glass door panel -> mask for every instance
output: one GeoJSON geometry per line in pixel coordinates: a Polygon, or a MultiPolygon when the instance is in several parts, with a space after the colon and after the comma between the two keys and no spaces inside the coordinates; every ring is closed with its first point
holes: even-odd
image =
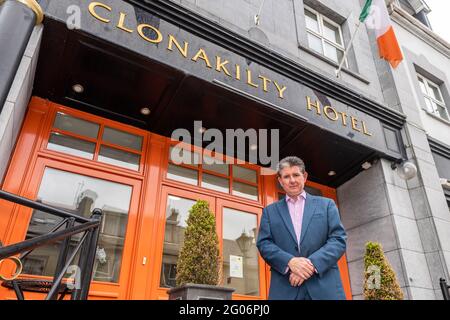
{"type": "MultiPolygon", "coordinates": [[[[67,164],[58,161],[39,158],[31,180],[27,194],[35,194],[35,199],[39,202],[68,211],[79,216],[90,217],[92,212],[96,208],[101,209],[103,214],[98,245],[94,265],[91,289],[97,297],[126,298],[128,287],[128,279],[133,258],[133,246],[141,185],[141,181],[95,170],[67,164]]],[[[61,241],[53,244],[37,248],[23,260],[24,268],[23,273],[42,278],[54,276],[61,241]]],[[[24,235],[26,239],[45,234],[64,219],[33,209],[24,235]]],[[[77,246],[82,234],[72,235],[69,252],[77,246]]],[[[26,208],[21,208],[19,214],[31,211],[26,208]]],[[[72,264],[77,266],[78,256],[72,264]]]]}
{"type": "Polygon", "coordinates": [[[235,294],[239,294],[251,296],[259,296],[259,275],[258,252],[256,245],[257,225],[257,216],[251,213],[224,207],[222,212],[223,216],[223,263],[224,281],[223,286],[235,289],[235,294]]]}
{"type": "Polygon", "coordinates": [[[221,252],[223,259],[223,286],[235,289],[234,295],[234,299],[266,299],[266,286],[265,267],[263,261],[260,257],[256,246],[256,242],[258,229],[262,208],[242,204],[235,202],[217,199],[217,223],[219,231],[219,238],[221,242],[221,252]]]}
{"type": "Polygon", "coordinates": [[[160,213],[159,218],[160,224],[157,238],[159,242],[157,246],[158,257],[155,257],[155,263],[158,267],[154,269],[159,270],[157,274],[152,276],[153,283],[156,283],[156,289],[152,293],[151,299],[167,299],[167,288],[171,288],[176,286],[176,267],[179,254],[184,242],[184,232],[187,226],[187,220],[189,216],[189,211],[197,200],[206,200],[210,205],[210,209],[214,214],[215,210],[215,199],[205,195],[171,187],[163,187],[163,190],[160,203],[160,213]]]}
{"type": "MultiPolygon", "coordinates": [[[[104,212],[94,268],[93,280],[118,283],[122,256],[132,190],[131,186],[124,185],[52,168],[46,168],[42,180],[37,197],[38,202],[62,209],[77,215],[89,218],[96,207],[104,212]]],[[[57,242],[51,245],[35,249],[24,261],[24,273],[47,276],[53,276],[56,266],[59,248],[61,242],[57,242]]],[[[34,209],[26,237],[28,239],[48,233],[52,229],[64,219],[34,209]]],[[[70,247],[71,251],[76,247],[81,237],[81,233],[72,237],[70,247]]]]}

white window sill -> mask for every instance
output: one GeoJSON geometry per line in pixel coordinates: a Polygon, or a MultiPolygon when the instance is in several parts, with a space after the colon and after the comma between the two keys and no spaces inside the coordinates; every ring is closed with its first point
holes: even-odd
{"type": "Polygon", "coordinates": [[[439,116],[436,115],[432,113],[425,109],[423,109],[426,114],[431,117],[444,123],[445,124],[449,125],[450,127],[450,121],[444,119],[439,116]]]}
{"type": "MultiPolygon", "coordinates": [[[[339,65],[333,60],[326,57],[309,48],[304,46],[301,43],[297,46],[302,50],[319,59],[338,69],[339,65]]],[[[344,72],[348,74],[366,84],[370,84],[370,81],[358,73],[355,72],[351,70],[344,66],[341,71],[344,72]]]]}

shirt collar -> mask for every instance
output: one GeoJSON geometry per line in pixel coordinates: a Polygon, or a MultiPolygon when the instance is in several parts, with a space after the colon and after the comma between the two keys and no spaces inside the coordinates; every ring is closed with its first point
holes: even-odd
{"type": "MultiPolygon", "coordinates": [[[[295,203],[296,201],[292,200],[294,199],[292,198],[286,194],[286,198],[285,196],[286,202],[290,202],[295,203]]],[[[301,197],[305,200],[306,200],[306,196],[307,194],[305,190],[298,196],[301,197]]],[[[297,200],[298,201],[299,198],[297,198],[297,200]]]]}

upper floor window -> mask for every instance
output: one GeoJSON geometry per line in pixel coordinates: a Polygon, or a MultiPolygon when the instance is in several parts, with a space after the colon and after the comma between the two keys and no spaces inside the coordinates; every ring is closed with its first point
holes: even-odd
{"type": "Polygon", "coordinates": [[[426,109],[428,112],[448,121],[450,120],[449,114],[446,106],[443,99],[441,91],[438,85],[434,83],[428,79],[420,75],[418,75],[419,82],[422,93],[424,96],[426,105],[426,109]]]}
{"type": "MultiPolygon", "coordinates": [[[[338,64],[341,62],[344,56],[345,49],[344,44],[341,27],[339,25],[311,8],[305,7],[305,11],[306,27],[309,47],[318,53],[332,60],[338,64]]],[[[348,66],[346,60],[344,65],[348,66]]]]}

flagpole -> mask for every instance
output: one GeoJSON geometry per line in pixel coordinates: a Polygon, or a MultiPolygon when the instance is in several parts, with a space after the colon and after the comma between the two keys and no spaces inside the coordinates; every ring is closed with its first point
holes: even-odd
{"type": "Polygon", "coordinates": [[[340,74],[346,59],[350,49],[352,46],[357,33],[361,25],[361,21],[359,19],[355,30],[353,34],[349,44],[347,48],[344,53],[344,55],[341,62],[340,63],[339,67],[336,71],[336,77],[339,78],[340,76],[340,74]]]}
{"type": "Polygon", "coordinates": [[[261,12],[265,2],[265,0],[263,0],[260,7],[258,12],[255,16],[254,19],[255,17],[255,25],[257,26],[259,25],[261,12]]]}

